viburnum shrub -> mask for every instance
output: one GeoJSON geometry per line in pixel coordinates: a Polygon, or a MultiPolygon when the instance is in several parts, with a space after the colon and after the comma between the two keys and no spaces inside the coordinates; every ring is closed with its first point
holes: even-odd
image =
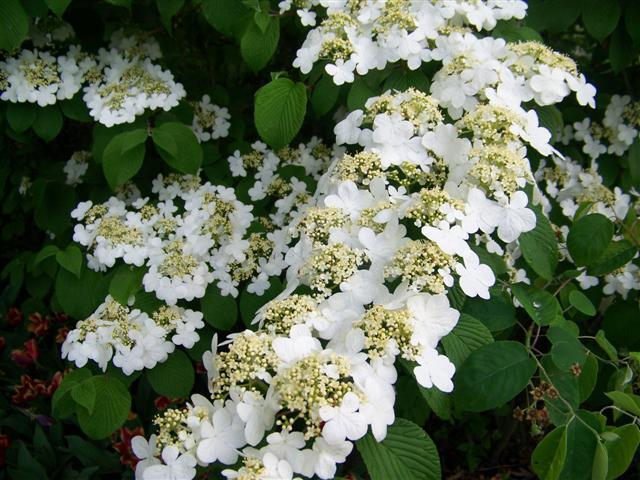
{"type": "Polygon", "coordinates": [[[634,1],[406,0],[1,0],[0,5],[0,99],[3,269],[1,353],[0,478],[91,478],[288,480],[306,478],[372,479],[505,478],[527,471],[547,480],[635,478],[640,437],[640,259],[640,103],[633,98],[639,92],[640,4],[634,1]]]}

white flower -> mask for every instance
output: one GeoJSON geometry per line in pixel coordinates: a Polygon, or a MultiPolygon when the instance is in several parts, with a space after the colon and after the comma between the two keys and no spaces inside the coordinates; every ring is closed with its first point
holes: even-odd
{"type": "Polygon", "coordinates": [[[353,221],[357,219],[361,210],[370,206],[373,200],[371,194],[367,191],[359,190],[354,182],[349,180],[341,183],[338,187],[337,194],[328,195],[323,202],[328,207],[339,208],[349,215],[353,221]]]}
{"type": "Polygon", "coordinates": [[[337,59],[335,64],[328,64],[325,66],[325,70],[328,74],[332,76],[335,84],[339,86],[345,83],[350,83],[354,81],[354,76],[353,72],[355,68],[355,64],[353,61],[349,60],[345,62],[343,59],[337,59]]]}
{"type": "Polygon", "coordinates": [[[463,257],[464,261],[464,265],[457,263],[455,267],[456,272],[460,275],[460,286],[465,294],[471,297],[479,296],[484,299],[490,299],[489,289],[495,282],[495,278],[494,274],[489,266],[479,263],[479,258],[475,253],[470,252],[463,257]]]}
{"type": "Polygon", "coordinates": [[[497,233],[499,238],[506,243],[510,243],[514,241],[523,233],[534,229],[536,225],[536,216],[534,212],[526,207],[528,199],[525,193],[521,191],[517,191],[512,194],[509,202],[503,209],[497,227],[497,233]]]}
{"type": "Polygon", "coordinates": [[[319,340],[311,336],[311,332],[308,326],[302,324],[291,327],[289,337],[279,337],[273,340],[272,345],[275,352],[282,361],[287,364],[292,363],[322,349],[322,347],[319,340]]]}
{"type": "Polygon", "coordinates": [[[576,97],[579,104],[583,106],[588,104],[591,108],[595,108],[595,99],[596,89],[592,84],[587,83],[584,75],[581,74],[576,77],[568,76],[567,81],[569,88],[576,92],[576,97]]]}
{"type": "Polygon", "coordinates": [[[414,320],[414,331],[412,337],[412,343],[434,348],[438,343],[442,337],[446,335],[454,328],[458,321],[460,315],[458,311],[450,307],[448,298],[443,294],[431,295],[426,293],[422,293],[411,297],[407,300],[407,308],[414,320]]]}
{"type": "Polygon", "coordinates": [[[357,144],[361,131],[359,127],[361,126],[363,119],[363,110],[354,110],[343,120],[334,127],[334,133],[336,136],[336,144],[357,144]]]}
{"type": "Polygon", "coordinates": [[[142,479],[144,471],[151,466],[160,464],[161,463],[159,459],[155,457],[156,453],[156,435],[152,434],[149,438],[148,442],[143,436],[135,436],[131,441],[131,447],[134,454],[139,460],[136,466],[135,472],[136,478],[138,480],[142,479]]]}
{"type": "Polygon", "coordinates": [[[346,438],[350,440],[356,440],[364,436],[367,430],[367,423],[364,416],[358,411],[360,402],[356,394],[349,391],[343,398],[339,407],[323,406],[319,408],[319,415],[325,423],[322,432],[323,438],[330,444],[334,445],[343,443],[346,438]]]}
{"type": "Polygon", "coordinates": [[[457,255],[462,256],[470,250],[470,248],[466,241],[469,236],[459,225],[454,225],[452,228],[449,223],[444,221],[439,223],[438,228],[431,227],[429,225],[422,227],[421,231],[424,236],[438,244],[441,250],[446,253],[452,255],[457,255]]]}
{"type": "Polygon", "coordinates": [[[446,356],[438,354],[437,350],[430,348],[426,348],[416,359],[418,366],[414,368],[413,372],[419,384],[426,388],[430,388],[434,386],[440,390],[447,393],[453,391],[453,383],[451,380],[455,372],[455,366],[446,356]]]}
{"type": "Polygon", "coordinates": [[[180,451],[174,446],[165,446],[162,452],[162,459],[165,465],[154,465],[150,466],[144,470],[142,479],[147,480],[188,480],[194,478],[196,473],[196,459],[191,455],[187,453],[180,454],[180,451]]]}
{"type": "Polygon", "coordinates": [[[253,446],[257,445],[263,437],[266,430],[272,427],[275,420],[275,413],[279,410],[279,405],[274,400],[272,390],[268,392],[265,399],[257,393],[249,390],[244,392],[242,399],[235,407],[239,417],[245,422],[244,432],[247,443],[253,446]]]}
{"type": "Polygon", "coordinates": [[[471,148],[471,144],[467,138],[458,138],[458,132],[455,126],[448,124],[440,124],[432,131],[426,133],[422,138],[422,144],[437,155],[443,158],[446,163],[450,165],[454,165],[464,160],[471,148]]]}
{"type": "Polygon", "coordinates": [[[313,446],[313,450],[316,455],[314,469],[319,478],[326,480],[333,478],[336,472],[336,464],[344,462],[353,449],[353,443],[346,441],[335,444],[330,444],[322,437],[317,437],[314,442],[313,446]]]}
{"type": "Polygon", "coordinates": [[[197,448],[197,457],[201,462],[212,463],[219,460],[222,464],[230,465],[236,462],[238,457],[238,449],[242,447],[245,443],[243,424],[242,420],[237,416],[231,413],[227,407],[220,408],[213,414],[211,422],[206,419],[201,425],[201,433],[202,439],[197,448]]]}
{"type": "Polygon", "coordinates": [[[307,8],[304,9],[298,9],[296,12],[299,17],[302,25],[307,26],[316,26],[316,12],[311,11],[307,8]]]}

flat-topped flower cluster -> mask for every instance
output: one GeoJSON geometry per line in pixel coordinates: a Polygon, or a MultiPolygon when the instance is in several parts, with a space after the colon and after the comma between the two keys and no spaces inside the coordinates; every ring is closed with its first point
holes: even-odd
{"type": "Polygon", "coordinates": [[[56,56],[55,51],[30,50],[23,50],[15,57],[11,57],[0,63],[0,99],[16,103],[36,103],[40,106],[52,105],[59,101],[70,99],[83,88],[83,98],[94,120],[108,127],[119,124],[132,122],[146,110],[161,109],[167,111],[176,106],[186,94],[183,86],[175,81],[173,75],[153,62],[162,56],[158,43],[151,38],[142,40],[133,36],[125,36],[121,30],[113,34],[108,48],[101,48],[96,55],[81,51],[80,46],[72,45],[65,54],[56,56]]]}
{"type": "MultiPolygon", "coordinates": [[[[93,270],[104,271],[115,266],[117,262],[144,269],[141,285],[161,302],[156,311],[145,313],[135,308],[135,297],[124,307],[109,297],[88,319],[81,321],[70,333],[63,347],[63,355],[81,368],[90,358],[105,370],[110,359],[127,374],[163,362],[177,344],[190,349],[199,338],[197,330],[204,326],[201,313],[179,307],[177,302],[186,302],[203,297],[211,283],[224,295],[238,296],[241,283],[251,293],[262,295],[270,284],[270,278],[279,276],[286,265],[284,260],[291,237],[286,221],[311,197],[308,185],[294,176],[282,177],[287,167],[299,168],[298,174],[317,176],[328,162],[332,152],[315,138],[312,142],[274,152],[258,141],[251,152],[241,155],[239,151],[229,158],[230,164],[239,161],[244,168],[257,171],[268,187],[258,195],[251,195],[253,201],[267,199],[276,205],[272,214],[255,217],[252,212],[254,206],[238,201],[233,188],[203,183],[198,176],[172,174],[155,178],[152,188],[154,199],[143,197],[135,186],[124,189],[129,193],[111,197],[105,203],[81,202],[71,213],[78,222],[74,230],[74,240],[87,249],[87,266],[93,270]]],[[[86,171],[88,152],[75,152],[65,167],[68,183],[75,184],[86,171]]]]}

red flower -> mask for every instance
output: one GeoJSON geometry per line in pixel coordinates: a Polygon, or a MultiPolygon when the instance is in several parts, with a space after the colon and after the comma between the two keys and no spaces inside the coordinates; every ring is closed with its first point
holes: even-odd
{"type": "Polygon", "coordinates": [[[62,313],[55,313],[53,319],[54,322],[60,323],[64,323],[68,321],[68,317],[66,314],[62,313]]]}
{"type": "Polygon", "coordinates": [[[13,307],[8,311],[7,316],[7,321],[8,325],[14,327],[20,324],[23,320],[23,314],[21,310],[20,311],[17,307],[13,307]]]}
{"type": "Polygon", "coordinates": [[[4,434],[0,434],[0,468],[2,468],[5,464],[5,456],[6,452],[10,446],[11,444],[11,438],[4,434]]]}
{"type": "Polygon", "coordinates": [[[52,378],[46,390],[46,396],[51,397],[55,392],[58,388],[62,380],[63,376],[63,372],[59,371],[57,371],[52,378]]]}
{"type": "Polygon", "coordinates": [[[26,368],[34,363],[38,359],[39,353],[38,347],[35,339],[30,339],[24,343],[24,349],[16,349],[11,352],[11,357],[12,361],[22,368],[26,368]]]}
{"type": "Polygon", "coordinates": [[[169,405],[177,403],[180,403],[184,400],[181,398],[171,398],[163,396],[159,396],[155,398],[154,402],[154,406],[155,406],[157,410],[165,410],[169,405]]]}
{"type": "Polygon", "coordinates": [[[14,386],[15,392],[12,398],[12,402],[17,405],[21,405],[26,404],[35,399],[41,395],[45,395],[47,391],[47,384],[42,380],[34,379],[27,375],[22,375],[20,378],[20,384],[14,386]]]}
{"type": "Polygon", "coordinates": [[[62,326],[64,327],[59,328],[56,335],[55,340],[58,343],[63,343],[65,340],[70,330],[68,326],[62,326]]]}
{"type": "Polygon", "coordinates": [[[49,331],[50,325],[50,316],[43,317],[40,313],[32,313],[29,317],[29,323],[26,329],[37,337],[45,335],[49,331]]]}
{"type": "Polygon", "coordinates": [[[118,432],[120,439],[116,442],[116,432],[112,436],[112,446],[120,455],[120,462],[124,465],[129,465],[130,469],[135,469],[138,460],[132,452],[131,443],[132,438],[139,435],[144,435],[144,431],[141,426],[133,429],[129,429],[123,426],[118,432]]]}

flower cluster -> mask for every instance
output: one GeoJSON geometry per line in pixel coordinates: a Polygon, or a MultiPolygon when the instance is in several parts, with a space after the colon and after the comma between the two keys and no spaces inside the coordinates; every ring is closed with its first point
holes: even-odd
{"type": "Polygon", "coordinates": [[[108,127],[119,124],[132,122],[147,109],[153,110],[160,109],[167,111],[176,106],[186,93],[182,84],[175,82],[172,73],[151,62],[161,57],[159,45],[151,38],[139,43],[135,37],[125,37],[120,31],[113,35],[109,49],[100,49],[96,58],[97,66],[92,71],[83,98],[93,118],[108,127]]]}
{"type": "Polygon", "coordinates": [[[325,8],[327,16],[317,27],[311,30],[302,46],[298,51],[294,65],[307,74],[318,60],[329,61],[325,69],[337,85],[354,82],[354,70],[361,76],[374,69],[382,70],[388,64],[403,60],[411,70],[416,70],[424,62],[443,59],[443,54],[453,42],[448,37],[453,34],[463,35],[471,30],[469,25],[478,30],[494,28],[497,21],[525,17],[526,3],[519,0],[475,2],[440,0],[432,2],[415,2],[408,0],[390,0],[383,2],[375,0],[351,1],[310,0],[300,1],[285,0],[279,3],[281,13],[295,6],[303,24],[315,27],[317,14],[310,9],[325,8]]]}
{"type": "MultiPolygon", "coordinates": [[[[174,80],[173,75],[152,62],[162,56],[158,44],[152,39],[141,40],[125,36],[121,30],[113,33],[109,49],[101,48],[96,56],[81,51],[78,46],[71,46],[64,55],[54,56],[53,51],[23,50],[15,57],[11,57],[0,63],[0,99],[13,102],[25,102],[36,103],[40,106],[52,105],[61,100],[71,99],[84,86],[83,98],[93,118],[108,127],[118,124],[132,122],[147,109],[153,110],[160,108],[166,111],[176,106],[186,93],[182,85],[174,80]]],[[[217,123],[218,132],[224,129],[223,123],[217,123]]]]}
{"type": "Polygon", "coordinates": [[[70,99],[80,90],[88,72],[95,67],[95,62],[92,58],[81,52],[80,48],[72,45],[64,55],[55,56],[46,51],[32,50],[23,50],[15,57],[10,57],[0,63],[0,99],[16,103],[28,102],[37,104],[42,107],[55,104],[59,100],[70,99]]]}
{"type": "Polygon", "coordinates": [[[231,265],[246,260],[245,249],[250,241],[244,239],[253,218],[251,207],[237,200],[233,189],[201,182],[197,176],[170,175],[165,177],[159,176],[153,183],[153,193],[157,195],[157,201],[151,202],[149,197],[139,198],[129,204],[113,196],[107,202],[95,205],[90,201],[80,203],[71,215],[80,222],[74,229],[74,240],[87,248],[90,252],[87,256],[89,268],[100,271],[112,267],[118,258],[131,265],[148,267],[142,281],[146,291],[154,294],[171,306],[181,299],[189,301],[203,296],[208,284],[217,281],[222,291],[237,294],[236,283],[231,276],[231,265]]]}
{"type": "Polygon", "coordinates": [[[588,117],[564,128],[561,139],[563,144],[567,145],[573,140],[583,144],[581,150],[593,160],[606,153],[618,156],[623,156],[638,136],[638,132],[640,128],[640,102],[632,102],[629,96],[613,95],[606,108],[602,122],[597,122],[588,117]]]}
{"type": "MultiPolygon", "coordinates": [[[[273,202],[275,214],[257,218],[252,214],[253,207],[238,200],[232,188],[204,183],[197,176],[172,174],[154,179],[152,192],[157,198],[141,197],[137,188],[128,189],[130,194],[111,197],[105,203],[81,202],[71,213],[78,222],[74,230],[74,240],[87,248],[87,264],[92,270],[103,271],[121,261],[130,266],[143,268],[142,286],[165,304],[151,313],[119,303],[110,297],[87,319],[79,322],[69,334],[63,348],[63,355],[81,367],[90,359],[104,369],[110,360],[128,374],[164,361],[177,344],[189,348],[199,339],[196,329],[203,327],[202,314],[176,306],[178,302],[202,298],[210,284],[215,284],[223,295],[237,296],[242,283],[248,292],[260,295],[270,286],[270,277],[279,276],[286,266],[285,255],[294,233],[289,230],[288,220],[297,215],[297,209],[311,198],[309,185],[293,176],[284,176],[288,167],[299,168],[301,176],[319,177],[319,172],[329,161],[332,151],[315,138],[312,142],[274,152],[259,142],[253,145],[254,150],[244,155],[237,152],[228,159],[236,175],[255,170],[267,187],[259,193],[259,180],[250,191],[252,201],[273,202]]],[[[76,152],[65,168],[69,183],[78,182],[87,152],[76,152]]],[[[135,297],[129,301],[135,307],[135,297]]]]}
{"type": "Polygon", "coordinates": [[[197,138],[201,142],[227,137],[231,125],[229,121],[231,117],[227,108],[212,104],[209,95],[204,95],[200,101],[193,103],[195,113],[193,119],[192,128],[197,138]]]}
{"type": "Polygon", "coordinates": [[[182,345],[186,348],[190,348],[200,339],[196,330],[204,326],[202,313],[174,306],[162,305],[150,315],[138,309],[134,309],[122,305],[108,295],[104,303],[100,305],[94,313],[86,319],[79,322],[74,329],[69,332],[62,346],[62,356],[74,362],[78,367],[83,367],[89,359],[94,361],[105,371],[110,360],[127,375],[145,368],[153,368],[157,363],[165,361],[169,353],[173,352],[175,345],[182,345]]]}

